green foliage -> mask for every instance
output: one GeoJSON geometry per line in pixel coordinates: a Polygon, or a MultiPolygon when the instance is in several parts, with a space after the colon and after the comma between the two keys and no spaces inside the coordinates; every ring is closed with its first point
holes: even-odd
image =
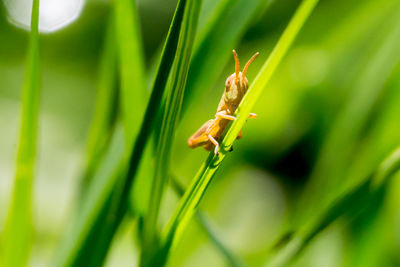
{"type": "Polygon", "coordinates": [[[32,216],[32,200],[33,182],[35,170],[35,164],[37,140],[37,131],[40,93],[39,47],[39,0],[34,0],[32,3],[31,30],[27,57],[25,77],[22,95],[21,120],[21,124],[17,157],[16,172],[14,183],[14,187],[6,225],[1,240],[0,263],[3,266],[26,266],[28,261],[32,244],[33,235],[32,216]]]}
{"type": "Polygon", "coordinates": [[[317,235],[327,227],[343,215],[348,215],[352,221],[366,210],[379,203],[379,198],[385,190],[394,174],[400,170],[400,148],[397,148],[383,161],[377,170],[358,185],[354,187],[351,191],[345,193],[333,201],[331,205],[308,231],[287,234],[287,238],[281,240],[284,242],[279,242],[276,251],[269,261],[265,266],[286,266],[294,257],[298,256],[317,235]]]}
{"type": "MultiPolygon", "coordinates": [[[[212,0],[144,1],[116,0],[109,3],[89,1],[82,18],[63,31],[42,36],[44,49],[40,59],[44,74],[43,129],[40,174],[38,196],[33,194],[38,123],[39,83],[39,0],[34,0],[22,103],[21,127],[17,155],[17,169],[9,212],[1,235],[0,264],[5,267],[35,265],[54,250],[55,256],[51,266],[80,266],[125,265],[122,255],[133,256],[140,266],[288,266],[383,266],[400,263],[393,234],[397,226],[400,158],[398,118],[400,114],[400,55],[398,47],[400,32],[398,1],[292,0],[277,1],[247,0],[212,0]],[[229,125],[220,142],[220,155],[210,154],[206,160],[202,149],[188,150],[186,139],[205,119],[210,119],[222,91],[224,79],[232,72],[231,49],[236,49],[243,58],[259,50],[260,56],[247,74],[251,86],[235,113],[237,119],[229,125]],[[63,183],[68,192],[74,182],[78,185],[75,203],[59,207],[59,198],[66,202],[58,188],[42,189],[54,183],[63,183]],[[70,209],[72,217],[54,228],[46,206],[52,201],[61,214],[70,209]],[[83,168],[76,172],[68,154],[63,155],[60,165],[51,166],[54,155],[45,151],[53,146],[55,151],[73,151],[73,163],[83,168]],[[235,143],[235,150],[229,153],[241,128],[245,130],[243,140],[235,143]],[[250,111],[259,114],[258,119],[246,124],[250,111]],[[82,137],[88,128],[87,148],[82,150],[82,137]],[[96,99],[92,101],[91,86],[97,88],[96,99]],[[79,182],[71,179],[72,174],[81,173],[79,182]],[[29,259],[33,236],[35,254],[29,259]],[[49,190],[56,196],[50,201],[46,196],[49,190]],[[70,171],[66,180],[62,167],[70,171]],[[39,222],[33,230],[33,218],[39,222]],[[198,173],[193,172],[203,160],[198,173]],[[129,247],[124,244],[124,238],[129,240],[129,247]],[[81,83],[74,88],[78,76],[81,83]],[[67,108],[60,113],[64,101],[67,108]],[[160,50],[152,51],[161,42],[160,50]],[[94,102],[93,114],[88,112],[94,102]],[[176,194],[170,194],[170,185],[176,194]]],[[[0,77],[5,85],[0,87],[0,112],[7,111],[14,96],[10,89],[19,76],[14,74],[23,41],[22,35],[4,20],[0,20],[0,56],[0,77]]],[[[0,163],[1,175],[6,164],[0,163]]],[[[5,136],[0,145],[9,142],[5,136]]]]}
{"type": "Polygon", "coordinates": [[[397,45],[399,41],[400,27],[398,20],[399,11],[395,8],[394,12],[389,13],[392,19],[388,20],[386,27],[382,27],[381,36],[372,45],[373,56],[367,55],[367,62],[360,71],[360,76],[355,83],[353,91],[337,118],[333,123],[332,130],[324,141],[319,158],[312,175],[309,183],[304,194],[303,203],[300,204],[302,212],[299,215],[301,223],[304,224],[303,217],[311,218],[313,214],[318,214],[318,209],[331,202],[331,198],[335,196],[336,192],[343,190],[343,187],[350,187],[359,181],[356,179],[352,181],[351,177],[347,180],[340,179],[346,172],[350,158],[370,115],[374,105],[379,97],[384,84],[389,78],[395,67],[400,61],[400,53],[397,53],[397,45]],[[319,204],[313,204],[312,209],[308,208],[314,202],[319,204]],[[318,192],[311,195],[310,192],[318,192]]]}

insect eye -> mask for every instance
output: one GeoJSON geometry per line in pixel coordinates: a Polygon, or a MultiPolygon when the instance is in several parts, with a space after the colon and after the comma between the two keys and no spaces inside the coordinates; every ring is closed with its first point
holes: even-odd
{"type": "Polygon", "coordinates": [[[230,87],[231,85],[231,81],[229,79],[226,83],[226,87],[230,87]]]}

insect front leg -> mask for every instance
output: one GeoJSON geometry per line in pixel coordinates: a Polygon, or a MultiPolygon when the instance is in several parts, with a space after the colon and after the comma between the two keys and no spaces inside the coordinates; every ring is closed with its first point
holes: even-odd
{"type": "MultiPolygon", "coordinates": [[[[231,115],[228,115],[223,111],[216,113],[216,117],[219,118],[230,120],[236,120],[236,117],[231,115]]],[[[249,113],[249,118],[257,118],[257,114],[255,113],[249,113]]]]}
{"type": "Polygon", "coordinates": [[[216,115],[217,118],[225,119],[230,120],[236,120],[236,117],[235,117],[231,115],[227,115],[225,111],[219,111],[221,112],[217,112],[216,115]]]}

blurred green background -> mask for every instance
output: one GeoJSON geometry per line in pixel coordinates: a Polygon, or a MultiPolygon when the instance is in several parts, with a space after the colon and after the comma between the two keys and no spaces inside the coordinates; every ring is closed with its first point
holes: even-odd
{"type": "MultiPolygon", "coordinates": [[[[352,187],[374,171],[385,156],[400,144],[400,3],[396,0],[321,0],[258,102],[254,111],[259,118],[247,122],[243,132],[243,139],[238,141],[217,174],[200,208],[211,228],[228,249],[249,266],[264,266],[269,251],[281,234],[297,225],[307,225],[308,219],[323,210],[341,193],[352,187]]],[[[36,176],[34,182],[33,214],[35,233],[29,266],[48,266],[80,201],[79,192],[81,172],[85,161],[88,132],[93,116],[101,54],[110,8],[109,1],[87,0],[77,19],[56,32],[44,33],[40,36],[42,80],[36,176]]],[[[205,121],[213,117],[226,79],[235,69],[230,49],[235,48],[243,64],[257,50],[261,55],[250,67],[247,77],[252,82],[299,4],[299,0],[252,1],[245,5],[251,10],[249,18],[216,65],[204,53],[203,79],[211,79],[192,83],[189,76],[187,91],[192,92],[184,100],[184,112],[175,137],[171,168],[174,176],[184,185],[188,184],[208,154],[203,149],[189,150],[186,139],[205,121]]],[[[343,217],[319,234],[289,266],[400,266],[400,198],[400,182],[397,175],[375,207],[370,208],[354,220],[343,217]]],[[[0,17],[0,230],[4,228],[12,190],[20,116],[20,100],[28,38],[28,32],[9,23],[6,7],[3,3],[0,17]]],[[[156,63],[176,5],[175,0],[138,0],[138,6],[147,76],[146,80],[150,88],[156,63]]],[[[229,266],[220,252],[195,219],[191,223],[168,266],[229,266]]],[[[107,259],[106,266],[131,266],[137,262],[138,250],[135,240],[136,220],[130,217],[122,223],[107,259]]],[[[203,33],[219,1],[204,0],[200,16],[198,37],[203,33]]],[[[160,220],[167,221],[178,199],[173,192],[168,191],[160,220]]]]}

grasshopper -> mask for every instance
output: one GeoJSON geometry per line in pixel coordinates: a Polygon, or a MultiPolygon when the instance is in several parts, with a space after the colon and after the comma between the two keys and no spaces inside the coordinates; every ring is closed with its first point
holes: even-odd
{"type": "MultiPolygon", "coordinates": [[[[188,140],[188,145],[191,149],[201,146],[210,151],[215,145],[214,152],[218,156],[219,146],[219,140],[229,122],[237,118],[233,116],[235,111],[239,105],[248,88],[248,81],[245,75],[249,66],[259,54],[258,52],[252,56],[245,66],[242,73],[240,70],[240,65],[238,56],[235,50],[232,50],[235,62],[235,72],[227,78],[225,85],[225,90],[218,105],[217,111],[214,119],[209,120],[202,125],[188,140]]],[[[251,112],[248,117],[255,118],[257,115],[251,112]]],[[[238,133],[237,139],[242,138],[242,130],[238,133]]]]}

